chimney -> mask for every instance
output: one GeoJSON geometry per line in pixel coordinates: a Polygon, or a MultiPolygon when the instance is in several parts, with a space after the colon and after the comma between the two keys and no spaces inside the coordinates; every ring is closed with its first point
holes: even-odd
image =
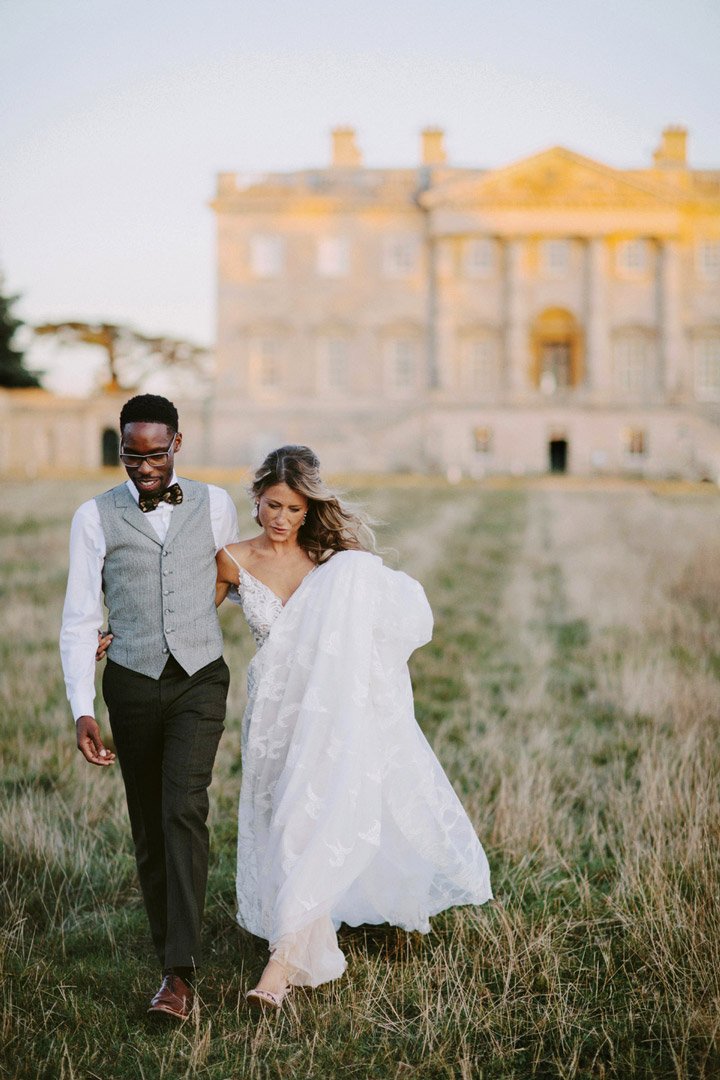
{"type": "Polygon", "coordinates": [[[218,196],[231,196],[237,193],[238,189],[237,184],[237,174],[234,172],[221,172],[217,174],[217,192],[218,196]]]}
{"type": "Polygon", "coordinates": [[[446,163],[447,157],[444,145],[444,132],[442,128],[428,127],[421,132],[421,165],[430,166],[442,165],[446,163]]]}
{"type": "Polygon", "coordinates": [[[688,133],[686,128],[681,126],[668,126],[663,131],[660,145],[653,155],[654,164],[656,168],[687,168],[687,139],[688,133]]]}
{"type": "Polygon", "coordinates": [[[337,127],[332,130],[332,166],[342,168],[357,168],[362,166],[362,155],[356,144],[356,133],[354,128],[346,127],[337,127]]]}

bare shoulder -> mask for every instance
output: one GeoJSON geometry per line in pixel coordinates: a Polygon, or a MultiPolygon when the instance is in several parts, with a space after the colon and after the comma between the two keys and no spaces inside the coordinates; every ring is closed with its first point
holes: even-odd
{"type": "Polygon", "coordinates": [[[252,557],[252,540],[245,540],[233,543],[227,545],[218,552],[218,559],[223,558],[247,568],[247,563],[252,557]]]}
{"type": "Polygon", "coordinates": [[[216,557],[218,576],[218,581],[238,585],[239,575],[238,567],[246,568],[248,541],[242,541],[229,544],[218,550],[216,557]]]}

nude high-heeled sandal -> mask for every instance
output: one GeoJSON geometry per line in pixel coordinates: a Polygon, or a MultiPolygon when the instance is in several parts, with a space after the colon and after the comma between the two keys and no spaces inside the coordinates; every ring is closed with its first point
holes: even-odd
{"type": "Polygon", "coordinates": [[[245,998],[249,1006],[257,1011],[280,1010],[284,1000],[291,991],[290,973],[286,966],[271,957],[267,966],[274,965],[280,969],[286,980],[284,988],[279,991],[271,991],[257,986],[246,993],[245,998]]]}
{"type": "Polygon", "coordinates": [[[289,984],[285,989],[278,993],[273,992],[256,987],[246,993],[245,999],[249,1007],[256,1011],[263,1012],[271,1010],[278,1012],[281,1008],[284,1000],[292,990],[289,984]]]}

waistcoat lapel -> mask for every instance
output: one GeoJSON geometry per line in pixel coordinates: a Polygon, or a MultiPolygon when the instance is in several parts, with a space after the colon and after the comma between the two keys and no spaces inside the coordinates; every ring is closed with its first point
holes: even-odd
{"type": "Polygon", "coordinates": [[[173,542],[192,514],[196,505],[197,491],[193,484],[186,479],[178,478],[183,494],[183,502],[173,507],[169,527],[164,546],[167,547],[173,542]]]}
{"type": "Polygon", "coordinates": [[[122,516],[129,525],[160,546],[162,546],[160,539],[135,501],[125,485],[115,493],[115,505],[122,510],[122,516]]]}

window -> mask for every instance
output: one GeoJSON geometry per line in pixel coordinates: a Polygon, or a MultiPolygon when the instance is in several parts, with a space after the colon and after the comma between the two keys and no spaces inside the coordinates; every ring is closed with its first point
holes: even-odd
{"type": "Polygon", "coordinates": [[[279,342],[270,338],[256,338],[251,343],[250,353],[252,382],[259,390],[270,390],[278,387],[281,382],[281,368],[279,342]]]}
{"type": "Polygon", "coordinates": [[[319,389],[323,392],[338,393],[343,393],[348,391],[350,387],[350,369],[349,342],[345,337],[325,337],[319,341],[318,356],[319,389]]]}
{"type": "Polygon", "coordinates": [[[277,277],[282,273],[284,262],[284,241],[282,237],[271,235],[256,235],[250,239],[250,268],[253,275],[259,278],[272,278],[277,277]]]}
{"type": "Polygon", "coordinates": [[[572,364],[571,343],[563,341],[556,342],[549,341],[540,343],[540,372],[539,387],[542,393],[550,397],[559,390],[563,391],[572,386],[572,364]]]}
{"type": "Polygon", "coordinates": [[[704,279],[713,281],[720,280],[720,241],[703,241],[698,244],[697,253],[697,267],[699,275],[704,279]]]}
{"type": "Polygon", "coordinates": [[[464,266],[466,276],[474,278],[491,276],[495,271],[496,257],[495,242],[490,238],[476,238],[467,240],[464,246],[464,266]]]}
{"type": "Polygon", "coordinates": [[[497,343],[493,337],[478,337],[469,339],[464,343],[463,356],[463,383],[465,388],[471,392],[480,395],[491,394],[498,389],[499,380],[497,343]]]}
{"type": "Polygon", "coordinates": [[[614,359],[616,387],[619,392],[631,396],[642,395],[653,389],[654,377],[654,345],[644,334],[638,333],[621,337],[614,344],[614,359]]]}
{"type": "Polygon", "coordinates": [[[646,455],[647,451],[647,440],[645,431],[637,428],[627,428],[624,434],[625,450],[628,455],[634,457],[641,457],[646,455]]]}
{"type": "Polygon", "coordinates": [[[474,429],[474,440],[475,452],[481,454],[489,454],[492,450],[492,428],[485,426],[481,426],[474,429]]]}
{"type": "Polygon", "coordinates": [[[720,334],[698,339],[695,343],[694,351],[695,355],[695,390],[696,396],[699,400],[714,401],[720,400],[720,334]]]}
{"type": "Polygon", "coordinates": [[[317,247],[317,272],[321,277],[338,278],[347,276],[349,272],[349,244],[347,238],[335,236],[327,236],[319,239],[317,247]]]}
{"type": "Polygon", "coordinates": [[[568,272],[570,257],[570,246],[568,241],[564,239],[554,239],[543,241],[541,250],[543,272],[556,276],[568,272]]]}
{"type": "Polygon", "coordinates": [[[385,238],[383,253],[383,269],[386,276],[391,277],[408,277],[417,271],[419,247],[417,238],[413,236],[397,236],[385,238]]]}
{"type": "Polygon", "coordinates": [[[643,274],[647,268],[648,257],[646,240],[640,239],[634,239],[621,242],[617,247],[616,256],[616,267],[621,274],[630,275],[643,274]]]}
{"type": "Polygon", "coordinates": [[[399,338],[389,341],[387,347],[387,376],[390,389],[402,393],[409,393],[416,388],[418,363],[417,359],[418,347],[416,340],[411,338],[399,338]]]}

